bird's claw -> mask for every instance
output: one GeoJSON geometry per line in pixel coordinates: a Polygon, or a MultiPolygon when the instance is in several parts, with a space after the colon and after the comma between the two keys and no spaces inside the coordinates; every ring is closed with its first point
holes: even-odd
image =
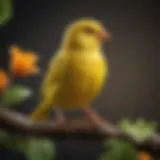
{"type": "Polygon", "coordinates": [[[56,119],[56,124],[59,125],[64,125],[62,124],[66,123],[67,119],[63,116],[57,116],[56,119]]]}

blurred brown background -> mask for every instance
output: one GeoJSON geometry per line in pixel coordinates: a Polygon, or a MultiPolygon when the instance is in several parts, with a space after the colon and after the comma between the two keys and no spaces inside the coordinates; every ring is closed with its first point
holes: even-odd
{"type": "MultiPolygon", "coordinates": [[[[32,49],[40,54],[40,65],[42,69],[42,74],[38,77],[31,77],[20,82],[26,84],[34,88],[36,92],[33,98],[23,104],[23,111],[30,112],[36,103],[36,99],[38,95],[38,88],[40,84],[48,62],[59,44],[62,32],[66,24],[77,18],[85,16],[97,18],[104,23],[107,28],[111,31],[113,37],[112,40],[105,45],[106,54],[109,60],[110,72],[109,80],[105,88],[102,93],[93,104],[94,108],[103,116],[110,120],[115,122],[123,117],[127,117],[131,118],[142,117],[149,120],[155,120],[159,121],[160,106],[159,93],[160,85],[159,58],[159,50],[158,46],[159,40],[158,34],[159,30],[158,23],[158,5],[153,1],[131,0],[133,1],[122,1],[114,0],[110,1],[92,0],[78,1],[74,0],[62,1],[47,0],[43,1],[33,0],[14,0],[15,12],[14,18],[5,27],[1,29],[1,41],[6,45],[6,49],[10,44],[17,44],[26,49],[32,49]]],[[[63,151],[70,155],[70,159],[72,159],[70,152],[67,152],[67,145],[77,147],[77,154],[79,149],[80,150],[78,146],[84,146],[85,141],[71,143],[67,142],[59,143],[63,151]]],[[[0,61],[4,66],[7,59],[7,50],[4,49],[6,53],[1,53],[0,61]]],[[[90,147],[84,154],[97,149],[93,149],[98,142],[88,143],[90,147]]],[[[84,159],[83,154],[82,157],[84,159]]]]}

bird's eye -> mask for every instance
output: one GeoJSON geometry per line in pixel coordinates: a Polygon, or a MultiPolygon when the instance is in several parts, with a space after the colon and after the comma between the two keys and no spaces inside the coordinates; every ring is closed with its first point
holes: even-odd
{"type": "Polygon", "coordinates": [[[94,31],[92,28],[86,28],[84,29],[85,33],[91,34],[95,32],[94,31]]]}

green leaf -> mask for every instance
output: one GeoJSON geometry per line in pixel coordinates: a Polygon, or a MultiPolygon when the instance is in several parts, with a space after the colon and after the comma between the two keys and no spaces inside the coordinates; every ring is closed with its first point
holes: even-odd
{"type": "Polygon", "coordinates": [[[111,139],[106,141],[105,142],[106,152],[102,153],[102,154],[99,159],[100,160],[138,160],[137,153],[133,145],[128,142],[122,140],[116,139],[111,139]],[[107,148],[110,148],[110,150],[107,150],[107,148]]]}
{"type": "Polygon", "coordinates": [[[102,154],[101,155],[99,159],[100,160],[119,160],[120,157],[117,155],[119,154],[114,151],[110,151],[102,154]]]}
{"type": "Polygon", "coordinates": [[[55,147],[52,141],[51,141],[47,139],[41,139],[29,137],[27,137],[19,135],[11,134],[5,131],[0,130],[0,146],[3,146],[9,149],[20,152],[25,154],[28,159],[29,160],[52,160],[54,159],[55,151],[55,147]]]}
{"type": "Polygon", "coordinates": [[[32,95],[33,92],[28,88],[20,85],[13,85],[9,87],[5,92],[2,97],[2,103],[6,105],[17,104],[28,98],[32,95]]]}
{"type": "Polygon", "coordinates": [[[12,0],[0,0],[0,25],[2,25],[3,23],[3,25],[7,23],[10,18],[11,18],[13,13],[12,8],[12,0]]]}
{"type": "Polygon", "coordinates": [[[134,122],[129,121],[131,120],[124,119],[120,121],[119,124],[120,127],[123,131],[124,132],[132,137],[137,143],[141,143],[147,140],[156,133],[157,129],[157,126],[155,122],[148,122],[143,119],[138,119],[134,122]]]}
{"type": "Polygon", "coordinates": [[[22,152],[25,150],[28,143],[28,139],[25,137],[19,136],[21,135],[16,135],[11,133],[5,132],[7,131],[0,130],[0,146],[3,146],[9,149],[10,149],[22,152]]]}
{"type": "Polygon", "coordinates": [[[5,146],[7,141],[8,141],[9,137],[9,135],[6,131],[0,130],[0,146],[5,146]]]}
{"type": "Polygon", "coordinates": [[[47,139],[41,139],[35,138],[31,138],[29,141],[27,150],[25,152],[28,159],[29,160],[53,160],[54,156],[55,149],[52,141],[51,141],[47,139]]]}

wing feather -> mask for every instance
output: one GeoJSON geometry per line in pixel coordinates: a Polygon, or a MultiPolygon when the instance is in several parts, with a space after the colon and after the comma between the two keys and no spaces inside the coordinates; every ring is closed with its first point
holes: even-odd
{"type": "Polygon", "coordinates": [[[55,86],[60,84],[62,80],[63,80],[67,73],[67,65],[68,59],[66,55],[64,54],[59,53],[55,55],[51,60],[49,64],[49,66],[45,75],[44,74],[44,79],[42,83],[41,92],[41,96],[44,96],[45,94],[46,91],[47,93],[47,88],[51,88],[50,87],[55,85],[55,86]]]}

